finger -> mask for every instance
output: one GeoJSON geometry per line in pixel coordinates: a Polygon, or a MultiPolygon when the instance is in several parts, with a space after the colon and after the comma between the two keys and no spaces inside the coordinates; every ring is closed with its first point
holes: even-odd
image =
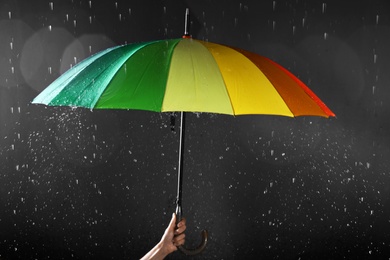
{"type": "Polygon", "coordinates": [[[182,233],[186,230],[186,226],[184,226],[186,225],[182,226],[176,229],[175,231],[175,235],[181,234],[182,233]]]}
{"type": "Polygon", "coordinates": [[[180,226],[186,225],[186,219],[183,217],[179,222],[177,225],[177,227],[182,227],[180,226]]]}
{"type": "Polygon", "coordinates": [[[184,244],[185,240],[185,234],[181,234],[177,236],[172,240],[174,241],[172,241],[175,246],[179,246],[184,244]]]}

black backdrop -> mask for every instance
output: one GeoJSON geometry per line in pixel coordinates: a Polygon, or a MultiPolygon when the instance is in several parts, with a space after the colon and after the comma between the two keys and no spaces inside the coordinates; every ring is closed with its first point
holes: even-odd
{"type": "MultiPolygon", "coordinates": [[[[264,116],[231,117],[207,114],[188,114],[184,171],[184,213],[188,220],[187,245],[192,246],[199,242],[201,229],[209,229],[210,241],[206,251],[193,259],[381,259],[390,257],[389,159],[390,37],[389,4],[387,0],[359,1],[312,0],[218,1],[207,0],[157,1],[50,0],[44,1],[0,0],[0,259],[137,259],[158,242],[175,207],[178,134],[170,130],[170,115],[138,111],[91,111],[83,109],[59,108],[31,105],[31,100],[51,82],[74,64],[104,48],[126,43],[180,37],[184,29],[184,12],[187,7],[191,9],[192,37],[235,46],[270,57],[297,75],[337,114],[337,118],[328,119],[311,117],[291,118],[264,116]]],[[[184,259],[183,255],[177,251],[168,259],[184,259]]]]}

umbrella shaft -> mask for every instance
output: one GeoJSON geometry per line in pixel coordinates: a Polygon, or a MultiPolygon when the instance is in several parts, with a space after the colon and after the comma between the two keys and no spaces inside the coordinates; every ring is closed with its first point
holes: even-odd
{"type": "Polygon", "coordinates": [[[179,148],[179,152],[178,169],[178,173],[177,194],[177,198],[176,203],[177,205],[176,210],[176,214],[179,221],[182,217],[182,182],[183,176],[182,174],[183,170],[184,150],[185,130],[185,112],[181,111],[180,114],[180,127],[179,148]]]}

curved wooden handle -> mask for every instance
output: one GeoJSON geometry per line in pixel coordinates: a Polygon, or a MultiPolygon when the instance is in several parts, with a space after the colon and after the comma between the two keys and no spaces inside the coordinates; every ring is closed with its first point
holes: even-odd
{"type": "Polygon", "coordinates": [[[202,234],[202,240],[201,244],[197,247],[193,249],[188,249],[183,246],[180,246],[178,247],[180,251],[186,255],[191,256],[196,255],[202,252],[205,248],[207,244],[208,240],[208,231],[206,230],[202,230],[201,236],[202,234]]]}

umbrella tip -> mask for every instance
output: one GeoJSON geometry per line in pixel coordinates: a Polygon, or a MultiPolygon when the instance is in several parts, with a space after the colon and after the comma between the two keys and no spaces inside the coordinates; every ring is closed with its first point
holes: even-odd
{"type": "Polygon", "coordinates": [[[185,25],[183,38],[191,38],[191,36],[189,32],[189,8],[186,8],[185,17],[185,25]]]}

